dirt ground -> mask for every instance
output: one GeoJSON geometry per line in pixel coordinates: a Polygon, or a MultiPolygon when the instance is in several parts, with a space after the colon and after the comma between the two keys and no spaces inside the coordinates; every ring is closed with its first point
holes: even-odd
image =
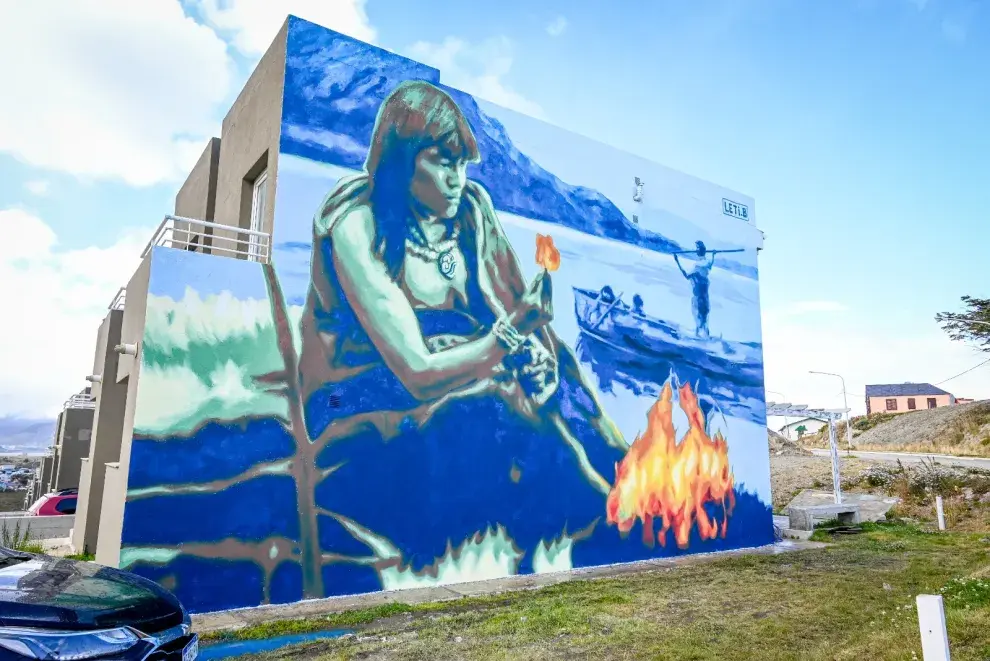
{"type": "Polygon", "coordinates": [[[8,492],[0,492],[0,512],[6,512],[19,511],[23,510],[25,491],[10,491],[8,492]]]}
{"type": "MultiPolygon", "coordinates": [[[[800,491],[810,488],[832,489],[831,460],[827,457],[821,457],[813,456],[771,456],[771,484],[774,510],[779,511],[800,491]]],[[[877,462],[842,456],[839,464],[843,481],[856,481],[860,475],[877,462]]]]}

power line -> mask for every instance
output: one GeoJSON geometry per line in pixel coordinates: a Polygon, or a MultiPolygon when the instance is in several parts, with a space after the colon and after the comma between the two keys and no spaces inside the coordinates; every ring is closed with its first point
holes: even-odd
{"type": "Polygon", "coordinates": [[[937,383],[932,385],[938,386],[948,382],[966,374],[986,364],[990,363],[990,358],[962,372],[937,383]]]}

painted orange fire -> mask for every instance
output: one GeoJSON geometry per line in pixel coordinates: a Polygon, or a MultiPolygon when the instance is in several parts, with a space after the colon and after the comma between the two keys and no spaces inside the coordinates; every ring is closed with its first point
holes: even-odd
{"type": "Polygon", "coordinates": [[[561,257],[560,253],[554,244],[552,237],[548,235],[537,234],[536,239],[536,263],[549,272],[553,272],[559,269],[561,262],[561,257]]]}
{"type": "Polygon", "coordinates": [[[694,523],[703,541],[726,535],[729,516],[735,504],[734,482],[729,463],[727,443],[719,432],[711,439],[705,432],[704,417],[695,394],[688,383],[679,388],[679,405],[687,416],[690,427],[678,444],[672,418],[672,388],[668,382],[649,412],[646,430],[635,441],[622,461],[616,465],[616,479],[607,499],[607,520],[624,534],[629,532],[638,520],[643,523],[643,542],[653,547],[655,537],[662,547],[666,545],[668,531],[672,531],[679,547],[687,548],[694,523]],[[721,522],[709,516],[704,507],[706,503],[721,503],[723,514],[721,522]],[[662,527],[654,536],[654,519],[662,520],[662,527]]]}

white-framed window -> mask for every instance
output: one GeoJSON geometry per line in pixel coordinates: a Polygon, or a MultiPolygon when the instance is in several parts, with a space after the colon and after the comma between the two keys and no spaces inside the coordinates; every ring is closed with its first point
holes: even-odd
{"type": "MultiPolygon", "coordinates": [[[[258,232],[262,231],[262,222],[267,202],[268,187],[267,186],[267,170],[265,170],[255,179],[252,190],[252,196],[250,222],[249,229],[254,232],[258,232]]],[[[250,235],[249,240],[249,258],[253,261],[261,261],[261,247],[260,238],[255,235],[250,235]]]]}

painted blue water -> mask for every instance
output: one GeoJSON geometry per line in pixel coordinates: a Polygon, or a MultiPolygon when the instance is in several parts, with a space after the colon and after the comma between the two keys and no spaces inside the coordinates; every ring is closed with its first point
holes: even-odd
{"type": "Polygon", "coordinates": [[[218,661],[274,651],[285,647],[323,640],[329,640],[338,638],[353,632],[350,630],[334,630],[327,631],[287,635],[261,640],[235,641],[220,643],[202,647],[198,659],[200,661],[218,661]]]}

